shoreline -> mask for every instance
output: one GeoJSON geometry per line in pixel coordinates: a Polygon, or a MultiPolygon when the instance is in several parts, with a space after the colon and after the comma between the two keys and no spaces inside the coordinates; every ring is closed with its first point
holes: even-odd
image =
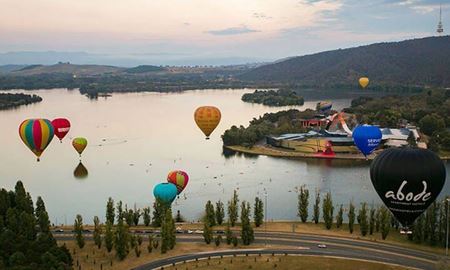
{"type": "MultiPolygon", "coordinates": [[[[376,156],[378,151],[366,157],[359,153],[357,154],[343,154],[327,155],[323,155],[315,153],[306,153],[298,152],[291,150],[287,150],[279,148],[271,147],[264,145],[256,145],[250,148],[242,146],[237,145],[231,146],[224,146],[223,147],[229,150],[244,154],[259,155],[284,158],[297,158],[320,159],[328,159],[351,160],[373,160],[376,156]]],[[[450,160],[450,156],[440,156],[441,159],[446,161],[450,160]]]]}

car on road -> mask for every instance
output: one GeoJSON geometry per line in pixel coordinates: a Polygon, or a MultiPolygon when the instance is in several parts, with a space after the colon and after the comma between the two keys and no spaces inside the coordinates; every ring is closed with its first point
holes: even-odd
{"type": "Polygon", "coordinates": [[[216,233],[219,234],[223,234],[226,233],[222,230],[217,230],[216,233]]]}
{"type": "Polygon", "coordinates": [[[194,232],[191,230],[186,230],[185,233],[189,234],[193,234],[194,232]]]}
{"type": "Polygon", "coordinates": [[[52,231],[56,233],[61,233],[65,231],[62,229],[56,229],[52,231]]]}
{"type": "Polygon", "coordinates": [[[197,234],[202,234],[205,232],[202,230],[195,230],[194,233],[197,234]]]}
{"type": "Polygon", "coordinates": [[[324,244],[318,244],[317,247],[320,248],[326,248],[328,247],[324,244]]]}

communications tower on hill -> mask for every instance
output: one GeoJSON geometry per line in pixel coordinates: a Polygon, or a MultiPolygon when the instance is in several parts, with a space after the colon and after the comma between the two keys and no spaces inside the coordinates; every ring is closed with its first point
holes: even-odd
{"type": "Polygon", "coordinates": [[[438,21],[437,31],[438,35],[441,35],[444,31],[442,21],[442,8],[440,4],[439,23],[438,21]]]}

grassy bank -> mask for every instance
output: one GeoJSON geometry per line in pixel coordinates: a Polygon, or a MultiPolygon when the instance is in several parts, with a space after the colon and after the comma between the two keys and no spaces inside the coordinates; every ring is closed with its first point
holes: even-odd
{"type": "Polygon", "coordinates": [[[327,269],[340,270],[350,270],[354,269],[363,270],[396,270],[409,269],[401,266],[384,264],[366,261],[335,258],[319,256],[261,256],[259,257],[243,257],[203,260],[196,262],[185,263],[165,268],[163,269],[197,269],[220,270],[226,269],[229,270],[256,269],[260,270],[271,269],[299,269],[300,264],[302,269],[319,270],[327,269]]]}

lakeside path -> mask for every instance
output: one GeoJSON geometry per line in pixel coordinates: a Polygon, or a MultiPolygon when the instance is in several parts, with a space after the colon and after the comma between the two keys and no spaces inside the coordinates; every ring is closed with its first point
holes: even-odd
{"type": "MultiPolygon", "coordinates": [[[[252,147],[236,146],[223,146],[226,148],[233,151],[246,154],[258,155],[262,155],[275,157],[292,158],[303,158],[326,159],[330,159],[353,160],[372,160],[376,157],[376,153],[381,151],[378,151],[373,154],[367,156],[367,158],[360,154],[336,154],[332,156],[320,155],[313,153],[304,153],[286,149],[276,148],[266,145],[256,145],[252,147]]],[[[443,160],[450,160],[450,155],[446,155],[439,157],[443,160]]]]}

